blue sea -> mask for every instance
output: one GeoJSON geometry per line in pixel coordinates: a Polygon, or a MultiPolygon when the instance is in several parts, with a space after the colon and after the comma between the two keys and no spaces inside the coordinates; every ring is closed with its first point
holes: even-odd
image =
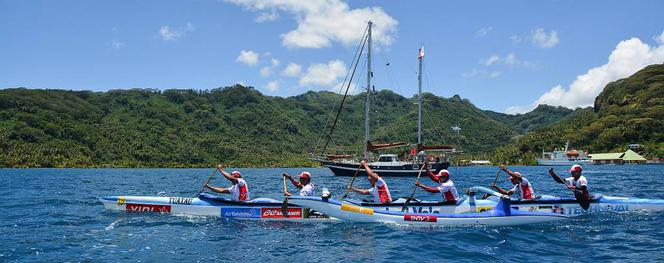
{"type": "MultiPolygon", "coordinates": [[[[437,261],[471,262],[475,261],[560,262],[573,261],[626,262],[664,262],[664,212],[607,212],[583,216],[556,223],[514,227],[419,227],[343,222],[295,222],[241,221],[228,219],[128,213],[105,211],[97,198],[108,195],[156,195],[192,197],[198,190],[212,169],[0,169],[0,262],[71,261],[106,262],[208,262],[213,261],[312,262],[437,261]]],[[[624,166],[585,166],[584,175],[588,178],[591,192],[606,195],[664,199],[664,166],[650,165],[624,166]]],[[[339,198],[352,178],[335,177],[325,168],[298,169],[284,168],[280,169],[239,169],[249,184],[252,197],[269,197],[282,200],[282,171],[294,174],[305,170],[310,171],[316,187],[327,187],[339,198]]],[[[497,167],[451,167],[452,178],[459,188],[490,185],[496,175],[497,167]]],[[[563,186],[552,181],[547,174],[547,167],[517,167],[510,168],[523,173],[535,187],[537,194],[570,195],[563,186]]],[[[410,196],[414,178],[387,178],[393,197],[410,196]]],[[[434,200],[439,196],[418,190],[416,198],[434,200]]],[[[212,180],[213,185],[228,186],[227,180],[217,178],[212,180]]],[[[368,188],[367,178],[358,178],[355,185],[368,188]]],[[[509,187],[503,172],[499,178],[499,185],[509,187]]],[[[566,176],[565,167],[556,167],[559,174],[566,176]]],[[[426,178],[425,183],[434,184],[426,178]]]]}

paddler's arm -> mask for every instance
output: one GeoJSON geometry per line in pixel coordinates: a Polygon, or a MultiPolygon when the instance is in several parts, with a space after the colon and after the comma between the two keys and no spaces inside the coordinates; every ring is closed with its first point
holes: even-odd
{"type": "Polygon", "coordinates": [[[226,194],[230,194],[230,190],[226,188],[216,187],[211,186],[207,184],[204,186],[211,190],[218,193],[226,194]]]}
{"type": "Polygon", "coordinates": [[[292,176],[287,174],[288,173],[283,173],[282,175],[288,179],[289,179],[292,184],[297,187],[301,189],[304,186],[301,183],[295,180],[294,180],[292,176]]]}
{"type": "Polygon", "coordinates": [[[505,172],[511,176],[514,176],[514,173],[506,168],[505,166],[500,166],[500,169],[505,172]]]}
{"type": "Polygon", "coordinates": [[[510,191],[512,190],[508,191],[503,189],[494,184],[493,183],[491,187],[500,193],[506,195],[510,195],[514,192],[510,191]]]}
{"type": "Polygon", "coordinates": [[[440,183],[440,178],[434,174],[434,173],[430,171],[428,164],[428,160],[426,160],[424,164],[426,168],[426,172],[429,177],[430,177],[432,181],[440,183]]]}
{"type": "Polygon", "coordinates": [[[224,177],[228,180],[234,183],[237,183],[238,181],[238,179],[223,170],[223,167],[220,163],[219,165],[218,163],[217,168],[224,177]]]}
{"type": "Polygon", "coordinates": [[[427,186],[423,184],[418,181],[414,184],[419,187],[420,187],[426,191],[432,193],[437,193],[441,191],[439,189],[435,187],[427,186]]]}
{"type": "Polygon", "coordinates": [[[370,194],[369,190],[365,189],[358,189],[354,187],[352,187],[351,186],[350,191],[360,194],[366,195],[370,195],[370,194]]]}
{"type": "Polygon", "coordinates": [[[363,160],[362,159],[361,164],[366,171],[368,175],[369,176],[370,176],[377,180],[380,178],[377,174],[373,172],[371,168],[370,168],[365,160],[363,160]]]}

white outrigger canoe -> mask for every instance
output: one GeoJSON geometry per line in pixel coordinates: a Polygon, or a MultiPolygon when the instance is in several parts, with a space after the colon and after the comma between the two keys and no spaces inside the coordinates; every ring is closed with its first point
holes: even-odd
{"type": "Polygon", "coordinates": [[[315,210],[335,218],[345,221],[353,222],[376,223],[390,223],[412,225],[466,226],[473,225],[505,226],[518,225],[525,225],[550,222],[562,220],[568,218],[567,216],[555,213],[519,211],[511,208],[509,199],[501,198],[493,208],[487,211],[472,213],[452,213],[448,214],[438,213],[417,213],[396,211],[357,205],[350,202],[320,197],[293,196],[288,198],[289,203],[315,210]]]}
{"type": "MultiPolygon", "coordinates": [[[[564,198],[552,196],[543,196],[530,200],[511,200],[511,207],[517,210],[535,212],[551,212],[571,216],[608,211],[615,212],[638,211],[660,211],[664,210],[664,200],[605,196],[597,194],[593,196],[590,201],[590,206],[588,210],[583,210],[574,198],[564,198]]],[[[475,193],[485,193],[492,196],[487,199],[476,199],[474,195],[462,197],[458,202],[437,202],[414,200],[404,207],[405,199],[401,198],[390,204],[379,204],[365,203],[353,200],[349,200],[351,204],[368,207],[374,209],[391,211],[436,214],[438,213],[443,214],[478,212],[486,211],[495,207],[499,200],[501,194],[487,188],[481,187],[471,187],[468,192],[475,193]]]]}
{"type": "Polygon", "coordinates": [[[204,193],[195,198],[179,197],[130,196],[110,196],[98,198],[106,209],[115,211],[138,212],[147,212],[164,213],[177,215],[219,217],[225,218],[246,219],[273,220],[306,221],[304,220],[329,220],[330,218],[325,215],[307,208],[301,207],[294,205],[289,205],[287,209],[287,218],[283,214],[281,201],[268,198],[259,198],[244,202],[234,201],[204,193]]]}

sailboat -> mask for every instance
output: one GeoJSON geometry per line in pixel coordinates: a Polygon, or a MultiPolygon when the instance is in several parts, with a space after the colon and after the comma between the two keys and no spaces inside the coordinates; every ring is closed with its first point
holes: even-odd
{"type": "MultiPolygon", "coordinates": [[[[366,43],[367,49],[367,82],[365,95],[364,116],[364,152],[362,157],[345,154],[324,154],[335,127],[348,92],[348,87],[339,106],[339,110],[335,119],[321,155],[316,155],[315,151],[309,151],[310,159],[320,162],[324,166],[328,168],[337,176],[353,176],[357,173],[361,176],[366,176],[366,171],[358,168],[360,159],[368,159],[368,166],[375,172],[382,176],[416,176],[428,158],[429,169],[435,173],[450,166],[449,155],[455,152],[455,147],[444,145],[424,145],[422,138],[422,65],[424,57],[424,48],[422,47],[418,55],[419,64],[418,85],[418,121],[417,144],[413,145],[406,142],[384,143],[375,143],[370,140],[370,99],[372,95],[372,79],[373,75],[371,61],[371,46],[372,22],[369,21],[365,36],[358,49],[356,67],[366,43]],[[397,147],[410,147],[410,156],[399,156],[395,154],[380,154],[376,160],[374,153],[378,150],[387,149],[397,147]],[[430,152],[441,152],[435,155],[430,152]]],[[[354,75],[354,70],[349,85],[354,75]]]]}

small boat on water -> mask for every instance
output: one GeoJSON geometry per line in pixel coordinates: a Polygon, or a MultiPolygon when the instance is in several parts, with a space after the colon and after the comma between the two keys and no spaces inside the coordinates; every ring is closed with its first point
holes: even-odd
{"type": "Polygon", "coordinates": [[[259,198],[244,202],[234,201],[204,193],[195,198],[181,197],[130,196],[110,196],[98,198],[107,210],[133,212],[139,213],[144,212],[164,213],[178,215],[219,217],[223,218],[246,219],[275,220],[301,221],[310,220],[329,220],[329,217],[320,213],[307,208],[301,207],[294,205],[288,205],[286,218],[282,211],[282,201],[268,198],[259,198]]]}
{"type": "Polygon", "coordinates": [[[494,207],[487,211],[475,213],[420,213],[393,211],[358,205],[349,202],[320,197],[314,197],[294,196],[289,198],[289,202],[304,207],[316,210],[335,218],[345,221],[353,222],[374,223],[389,223],[413,225],[467,226],[472,225],[506,226],[513,225],[524,225],[551,222],[562,220],[569,217],[557,213],[543,212],[533,212],[516,210],[510,207],[510,199],[501,199],[494,207]]]}
{"type": "Polygon", "coordinates": [[[542,158],[536,160],[538,165],[543,166],[555,166],[572,165],[576,164],[585,165],[593,164],[592,160],[589,157],[587,152],[576,150],[569,150],[569,141],[567,141],[563,149],[555,149],[551,152],[542,152],[542,158]]]}

